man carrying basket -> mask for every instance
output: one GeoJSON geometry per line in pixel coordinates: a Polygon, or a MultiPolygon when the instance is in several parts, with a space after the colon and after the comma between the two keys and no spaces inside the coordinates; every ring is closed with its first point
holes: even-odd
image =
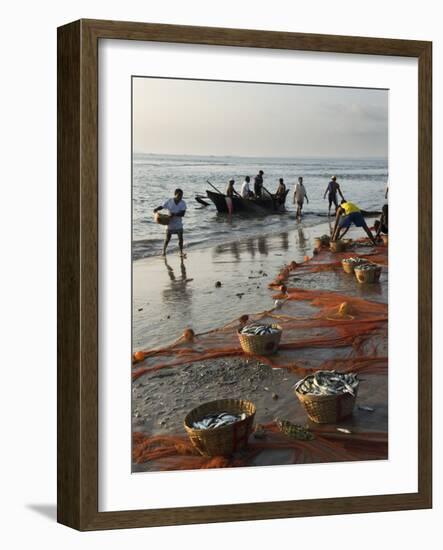
{"type": "MultiPolygon", "coordinates": [[[[169,199],[161,206],[154,209],[154,213],[156,213],[163,209],[167,209],[169,212],[169,220],[167,223],[166,234],[163,249],[163,256],[166,256],[166,250],[173,234],[177,234],[179,243],[180,255],[183,259],[184,255],[183,250],[183,224],[182,219],[186,211],[186,204],[183,200],[183,190],[178,188],[174,193],[174,197],[169,199]]],[[[158,223],[162,223],[157,219],[158,223]]]]}

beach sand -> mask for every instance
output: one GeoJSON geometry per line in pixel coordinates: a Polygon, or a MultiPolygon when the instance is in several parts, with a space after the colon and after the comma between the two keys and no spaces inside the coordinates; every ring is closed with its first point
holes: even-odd
{"type": "MultiPolygon", "coordinates": [[[[306,255],[312,256],[314,237],[329,233],[329,224],[323,224],[306,228],[300,223],[293,231],[253,238],[208,248],[191,249],[182,263],[177,252],[171,252],[165,259],[159,256],[133,261],[133,351],[155,347],[170,343],[180,336],[185,328],[190,327],[198,333],[221,326],[243,314],[270,309],[274,302],[268,285],[282,266],[292,261],[301,262],[306,255]],[[217,280],[223,285],[219,288],[215,287],[217,280]]],[[[376,285],[372,288],[356,287],[355,283],[330,273],[318,273],[313,275],[310,281],[311,288],[340,290],[376,300],[387,301],[387,285],[376,285]]],[[[349,238],[364,237],[363,231],[353,228],[347,233],[349,238]]]]}
{"type": "MultiPolygon", "coordinates": [[[[269,237],[261,237],[208,248],[191,250],[182,264],[176,252],[165,258],[156,257],[134,261],[133,269],[133,350],[157,348],[174,342],[188,326],[198,333],[222,326],[243,314],[269,310],[274,304],[273,291],[267,287],[282,266],[294,260],[300,263],[306,255],[312,256],[314,237],[329,233],[328,224],[307,228],[300,225],[292,231],[269,237]],[[223,284],[219,289],[215,285],[217,280],[223,284]]],[[[277,418],[283,418],[302,425],[310,424],[302,407],[294,395],[292,387],[300,377],[286,369],[274,369],[252,358],[244,356],[207,360],[147,373],[133,381],[132,412],[133,430],[151,435],[166,434],[185,434],[183,419],[190,410],[203,402],[224,398],[240,398],[252,400],[257,408],[256,423],[268,423],[277,418]]],[[[374,408],[373,413],[356,408],[353,417],[342,422],[339,426],[362,431],[388,432],[388,392],[386,375],[365,374],[359,390],[358,404],[374,408]]],[[[352,276],[331,272],[313,273],[299,282],[295,276],[292,281],[306,288],[331,290],[376,301],[387,303],[387,272],[384,271],[379,285],[359,285],[352,276]]],[[[258,457],[255,465],[287,463],[283,452],[267,451],[258,457]]],[[[149,463],[133,465],[133,471],[147,471],[156,467],[149,463]]],[[[352,228],[347,235],[351,238],[363,237],[362,231],[352,228]]]]}

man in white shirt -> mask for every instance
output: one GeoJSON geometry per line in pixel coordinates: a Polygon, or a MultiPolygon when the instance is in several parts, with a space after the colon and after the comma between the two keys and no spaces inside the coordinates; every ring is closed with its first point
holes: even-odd
{"type": "Polygon", "coordinates": [[[305,197],[308,204],[309,201],[305,187],[303,183],[303,178],[299,176],[295,189],[293,199],[293,204],[297,204],[297,210],[296,217],[300,219],[305,197]]]}
{"type": "Polygon", "coordinates": [[[154,209],[154,213],[166,208],[169,211],[171,218],[166,229],[166,234],[163,249],[163,256],[166,256],[166,250],[171,238],[172,234],[177,234],[179,243],[180,254],[182,258],[184,257],[183,248],[183,223],[182,219],[186,211],[186,204],[183,200],[183,191],[180,189],[176,189],[174,193],[174,198],[169,199],[161,206],[154,209]]]}
{"type": "Polygon", "coordinates": [[[250,198],[251,194],[252,194],[249,185],[250,181],[250,177],[248,176],[246,176],[241,188],[241,194],[242,198],[246,199],[250,198]]]}

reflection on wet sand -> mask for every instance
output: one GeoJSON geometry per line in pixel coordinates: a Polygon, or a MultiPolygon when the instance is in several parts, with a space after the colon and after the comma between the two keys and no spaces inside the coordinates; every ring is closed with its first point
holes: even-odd
{"type": "Polygon", "coordinates": [[[258,251],[259,251],[261,255],[263,255],[267,256],[269,252],[267,242],[267,237],[263,236],[260,236],[257,241],[258,247],[258,251]]]}
{"type": "Polygon", "coordinates": [[[289,234],[286,232],[281,234],[281,246],[282,250],[287,251],[289,248],[289,234]]]}
{"type": "MultiPolygon", "coordinates": [[[[263,236],[245,239],[244,241],[237,241],[227,244],[221,244],[214,247],[213,252],[214,257],[229,255],[234,262],[239,262],[246,257],[252,260],[257,257],[258,260],[261,256],[268,256],[271,251],[282,252],[287,252],[291,247],[288,232],[284,232],[274,236],[263,236]]],[[[303,243],[307,243],[307,240],[302,236],[303,243]]],[[[285,254],[276,254],[281,256],[285,254]]]]}
{"type": "MultiPolygon", "coordinates": [[[[313,238],[328,232],[328,223],[313,228],[307,227],[303,224],[296,224],[293,230],[266,236],[260,235],[233,243],[228,241],[215,247],[190,250],[184,264],[176,255],[169,255],[166,261],[158,257],[135,261],[133,265],[133,296],[134,304],[133,339],[136,349],[155,346],[169,342],[182,333],[184,328],[190,326],[198,333],[229,322],[243,314],[268,309],[274,304],[273,293],[267,286],[284,263],[303,261],[304,255],[311,255],[313,238]],[[217,281],[221,282],[221,287],[216,287],[217,281]],[[157,321],[153,323],[153,315],[157,321]]],[[[386,276],[382,273],[381,286],[356,285],[354,277],[344,277],[339,271],[320,273],[302,280],[290,279],[303,288],[328,289],[332,287],[347,294],[362,296],[370,294],[372,301],[385,301],[384,283],[386,276]]]]}
{"type": "Polygon", "coordinates": [[[248,239],[245,244],[246,244],[246,248],[252,259],[253,258],[255,257],[255,250],[254,239],[248,239]]]}
{"type": "Polygon", "coordinates": [[[295,236],[297,247],[300,251],[304,253],[308,250],[309,246],[309,241],[306,237],[303,226],[300,224],[298,224],[297,229],[295,236]]]}
{"type": "MultiPolygon", "coordinates": [[[[256,238],[249,238],[242,242],[237,241],[227,244],[217,245],[214,249],[214,257],[230,254],[235,261],[237,262],[242,260],[242,256],[248,255],[251,259],[255,258],[257,253],[261,256],[268,256],[270,248],[269,243],[270,237],[265,236],[261,236],[256,238]]],[[[276,243],[272,244],[271,249],[288,250],[289,246],[289,238],[287,233],[280,234],[281,240],[281,246],[276,243]]]]}
{"type": "Polygon", "coordinates": [[[189,303],[191,302],[192,294],[192,289],[188,289],[188,283],[193,280],[188,278],[185,264],[183,260],[180,261],[180,278],[177,280],[174,270],[165,257],[164,262],[170,281],[170,285],[162,290],[163,302],[170,302],[177,303],[177,300],[189,303]]]}
{"type": "Polygon", "coordinates": [[[240,261],[240,252],[238,243],[234,241],[235,242],[232,242],[230,246],[230,250],[232,255],[235,259],[236,261],[240,261]]]}
{"type": "Polygon", "coordinates": [[[303,248],[303,250],[306,246],[306,238],[302,226],[299,226],[297,229],[297,233],[296,240],[299,246],[299,248],[303,248]]]}

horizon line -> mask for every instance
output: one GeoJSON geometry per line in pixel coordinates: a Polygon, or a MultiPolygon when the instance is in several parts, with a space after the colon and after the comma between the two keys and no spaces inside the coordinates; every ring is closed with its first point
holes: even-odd
{"type": "Polygon", "coordinates": [[[242,155],[226,154],[218,155],[214,154],[182,153],[157,153],[142,151],[133,151],[132,155],[142,154],[156,156],[168,156],[191,157],[205,157],[209,158],[213,157],[220,158],[235,158],[258,159],[262,158],[273,159],[310,159],[308,158],[317,159],[347,159],[351,158],[358,159],[388,159],[389,155],[351,155],[347,156],[343,155],[336,156],[322,155],[314,155],[292,156],[282,155],[284,156],[266,155],[255,156],[253,155],[242,155]]]}

